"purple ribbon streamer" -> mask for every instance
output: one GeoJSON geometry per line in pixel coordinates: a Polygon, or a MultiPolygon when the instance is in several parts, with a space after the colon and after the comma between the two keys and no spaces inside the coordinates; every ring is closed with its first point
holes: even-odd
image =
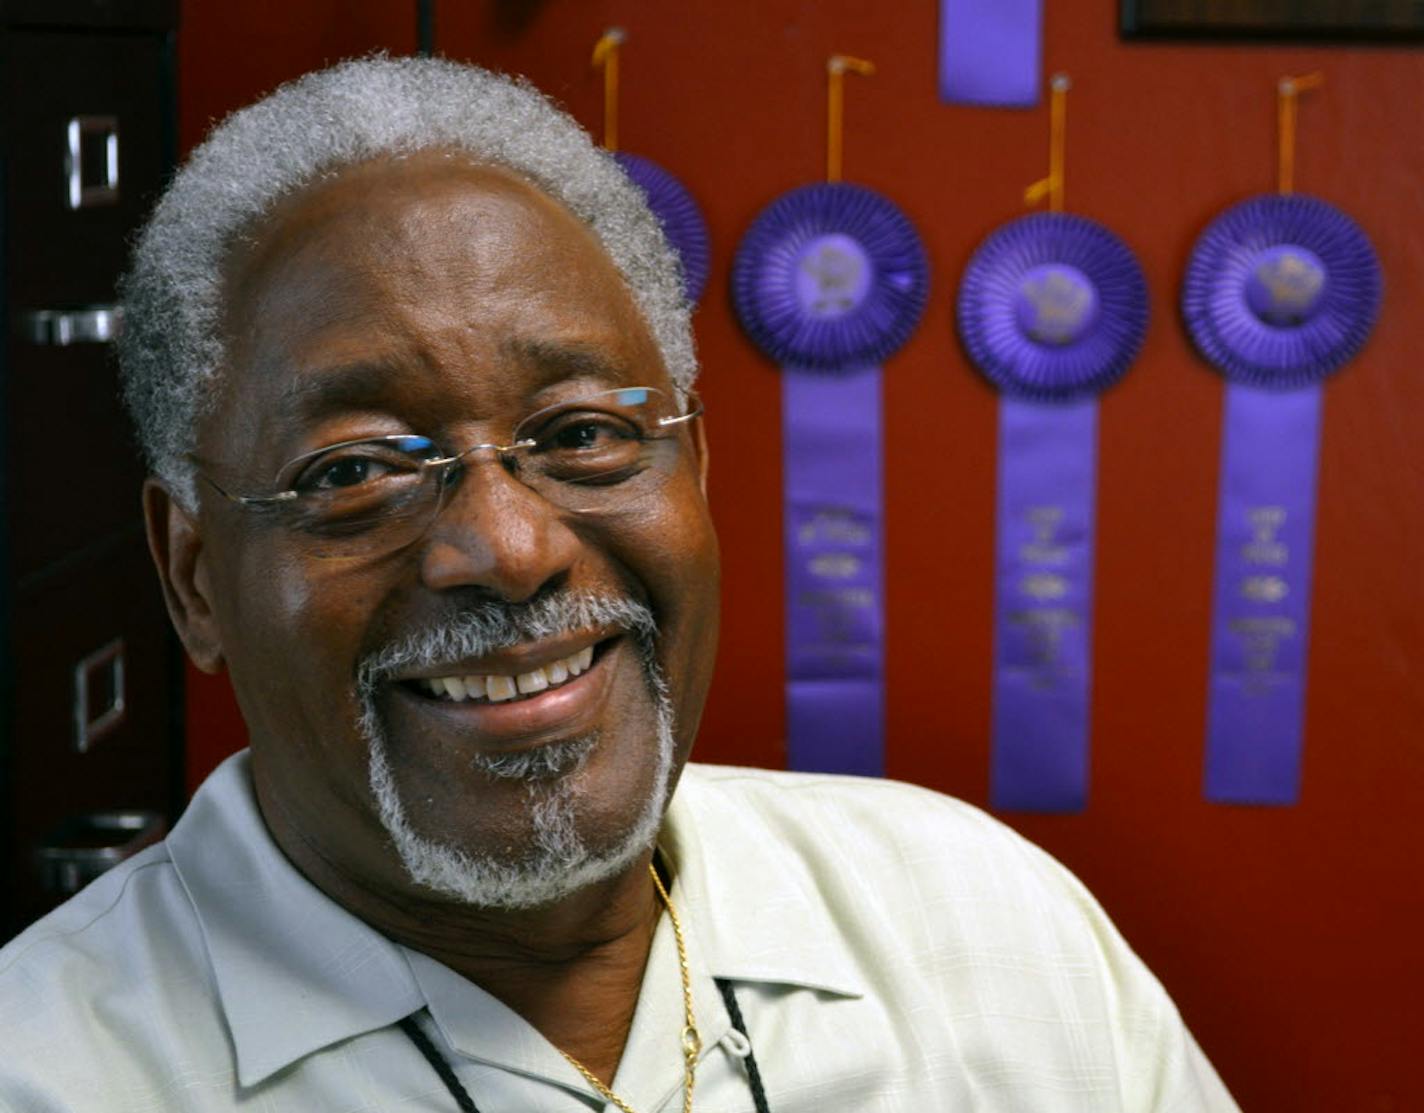
{"type": "Polygon", "coordinates": [[[1096,461],[1097,399],[1060,404],[1038,403],[1005,397],[1000,400],[999,418],[994,661],[992,707],[991,801],[998,810],[1080,811],[1086,803],[1088,772],[1088,727],[1096,461]]]}
{"type": "Polygon", "coordinates": [[[784,368],[782,377],[784,518],[786,564],[788,768],[882,776],[884,766],[882,497],[880,369],[871,368],[831,374],[784,368]]]}
{"type": "Polygon", "coordinates": [[[1278,392],[1232,383],[1226,389],[1219,499],[1205,783],[1206,799],[1220,803],[1293,804],[1299,797],[1318,455],[1322,400],[1320,385],[1278,392]]]}
{"type": "Polygon", "coordinates": [[[946,102],[1009,107],[1033,107],[1039,103],[1041,80],[1042,0],[941,0],[939,69],[941,99],[946,102]]]}

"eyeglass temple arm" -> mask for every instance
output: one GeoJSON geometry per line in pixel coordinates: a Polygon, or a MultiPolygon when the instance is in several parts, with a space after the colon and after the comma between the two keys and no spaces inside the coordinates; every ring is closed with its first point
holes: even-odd
{"type": "Polygon", "coordinates": [[[659,419],[658,423],[660,427],[668,427],[684,423],[701,416],[704,412],[704,408],[699,398],[694,393],[691,397],[692,406],[687,413],[675,417],[659,419]]]}
{"type": "Polygon", "coordinates": [[[204,472],[197,473],[220,495],[231,502],[245,506],[259,506],[290,501],[298,497],[297,491],[288,490],[265,496],[246,496],[230,493],[204,472]]]}

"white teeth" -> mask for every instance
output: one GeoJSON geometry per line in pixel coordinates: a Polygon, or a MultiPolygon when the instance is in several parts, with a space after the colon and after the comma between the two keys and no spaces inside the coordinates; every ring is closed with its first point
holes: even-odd
{"type": "Polygon", "coordinates": [[[502,702],[513,698],[518,694],[533,694],[561,684],[587,670],[592,665],[593,647],[589,646],[567,657],[516,676],[498,675],[471,675],[420,679],[419,685],[434,696],[456,702],[477,699],[487,699],[492,702],[502,702]]]}
{"type": "Polygon", "coordinates": [[[549,687],[549,681],[543,668],[539,668],[517,676],[516,683],[518,690],[521,694],[528,694],[544,690],[549,687]]]}
{"type": "Polygon", "coordinates": [[[487,685],[487,697],[494,702],[500,702],[513,698],[516,694],[516,682],[513,677],[496,675],[488,676],[487,685]]]}

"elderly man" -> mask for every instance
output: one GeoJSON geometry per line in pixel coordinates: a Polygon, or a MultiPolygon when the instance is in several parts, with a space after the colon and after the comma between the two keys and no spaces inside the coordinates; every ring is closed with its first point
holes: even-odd
{"type": "Polygon", "coordinates": [[[1225,1110],[1235,1108],[1161,989],[1065,870],[975,810],[909,785],[685,765],[708,687],[717,629],[718,557],[704,495],[707,466],[688,317],[676,264],[639,193],[573,123],[528,87],[447,61],[371,59],[303,78],[220,125],[177,177],[142,235],[125,289],[124,382],[154,473],[144,495],[152,549],[175,627],[199,668],[229,671],[252,742],[207,781],[168,840],[110,873],[0,951],[0,1107],[17,1113],[260,1110],[660,1111],[1225,1110]]]}

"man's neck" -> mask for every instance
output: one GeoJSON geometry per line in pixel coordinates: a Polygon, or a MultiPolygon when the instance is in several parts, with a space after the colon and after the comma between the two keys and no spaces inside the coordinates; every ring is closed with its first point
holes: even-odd
{"type": "Polygon", "coordinates": [[[378,880],[355,877],[269,814],[268,824],[287,857],[311,882],[354,915],[389,938],[432,957],[485,990],[523,1017],[557,1048],[576,1059],[610,1086],[631,1027],[654,931],[663,909],[650,875],[651,849],[620,874],[574,893],[556,903],[535,909],[501,910],[473,907],[414,888],[394,863],[391,876],[378,880]]]}
{"type": "Polygon", "coordinates": [[[524,1018],[560,1050],[578,1060],[607,1085],[611,1085],[632,1024],[655,928],[662,910],[644,858],[616,880],[579,893],[557,905],[535,911],[501,914],[470,910],[433,930],[430,920],[392,937],[435,958],[490,993],[524,1018]]]}

